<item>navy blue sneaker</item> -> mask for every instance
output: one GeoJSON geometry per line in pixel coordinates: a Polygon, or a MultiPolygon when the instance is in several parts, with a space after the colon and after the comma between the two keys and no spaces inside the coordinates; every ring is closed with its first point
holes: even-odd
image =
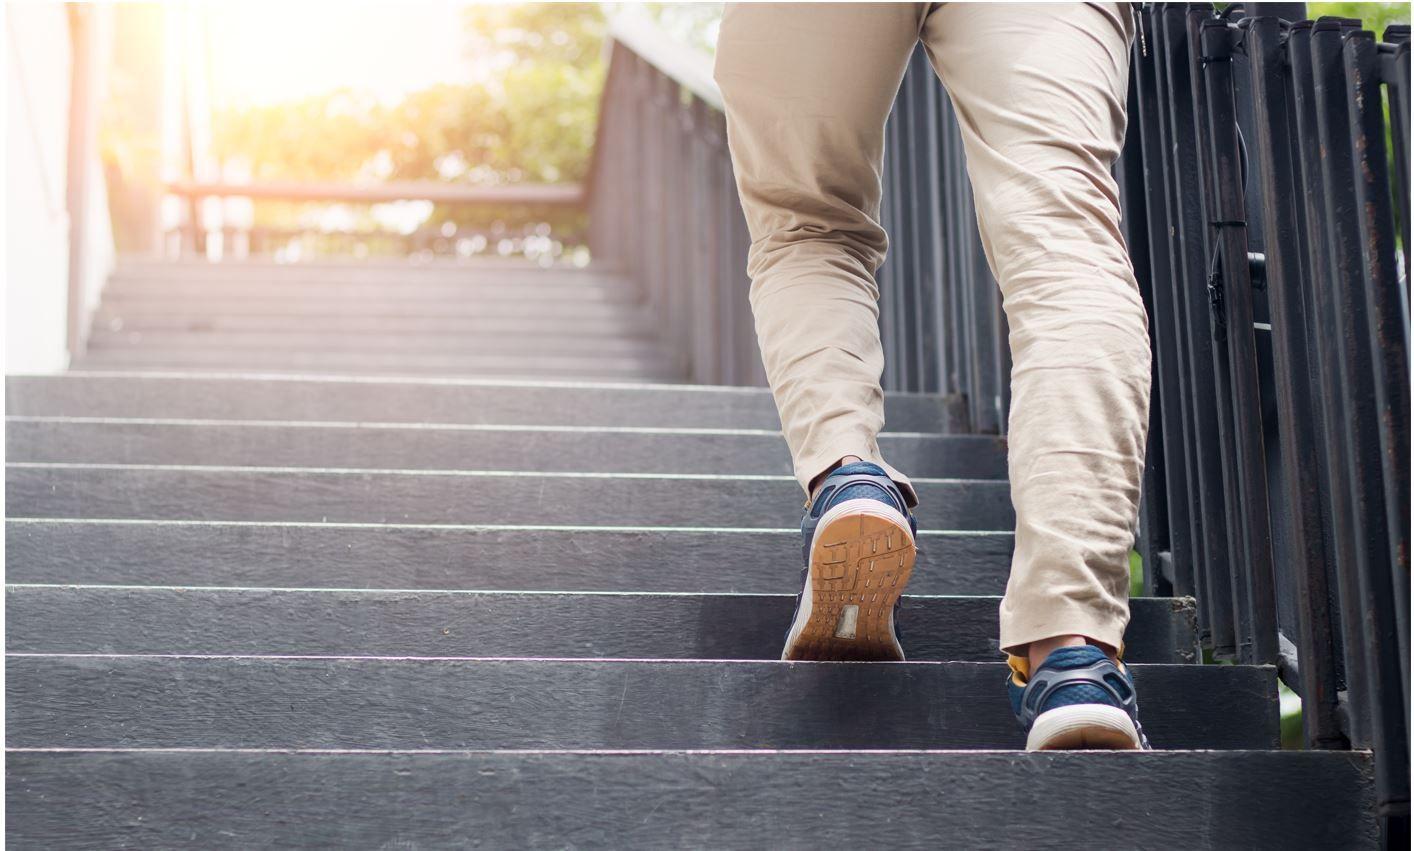
{"type": "Polygon", "coordinates": [[[904,657],[895,629],[895,610],[916,560],[916,526],[901,490],[878,465],[861,461],[838,468],[821,482],[802,522],[804,567],[804,585],[782,655],[783,660],[816,660],[901,661],[904,657]]]}
{"type": "Polygon", "coordinates": [[[1098,647],[1085,645],[1057,648],[1028,679],[1014,666],[1008,681],[1008,689],[1014,713],[1027,735],[1027,750],[1106,749],[1150,749],[1139,722],[1136,692],[1127,669],[1113,661],[1098,647]]]}

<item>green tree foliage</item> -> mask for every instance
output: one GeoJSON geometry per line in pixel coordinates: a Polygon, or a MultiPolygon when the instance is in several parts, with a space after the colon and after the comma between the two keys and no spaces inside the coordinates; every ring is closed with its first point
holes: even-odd
{"type": "Polygon", "coordinates": [[[1307,3],[1308,15],[1313,19],[1325,16],[1332,16],[1361,19],[1364,28],[1375,32],[1377,36],[1382,35],[1388,25],[1398,23],[1410,23],[1410,3],[1331,2],[1307,3]]]}
{"type": "Polygon", "coordinates": [[[583,180],[592,144],[603,73],[604,16],[596,4],[473,6],[466,13],[469,60],[481,78],[477,85],[437,85],[412,93],[397,103],[385,104],[358,92],[338,91],[290,103],[221,111],[215,122],[214,154],[222,161],[239,164],[256,180],[346,181],[373,179],[436,179],[485,185],[520,182],[558,182],[583,180]]]}

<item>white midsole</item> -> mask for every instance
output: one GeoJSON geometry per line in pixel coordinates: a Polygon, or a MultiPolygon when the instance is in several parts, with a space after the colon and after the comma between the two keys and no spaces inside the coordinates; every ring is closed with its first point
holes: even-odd
{"type": "MultiPolygon", "coordinates": [[[[821,517],[814,530],[810,548],[811,555],[810,568],[814,566],[813,553],[820,533],[834,520],[843,515],[872,515],[886,519],[903,530],[908,537],[910,544],[916,544],[907,517],[897,510],[875,499],[864,498],[847,500],[831,508],[821,517]]],[[[781,659],[786,659],[796,640],[808,623],[813,606],[813,585],[811,573],[807,570],[799,608],[788,635],[781,659]]],[[[895,651],[903,658],[903,651],[894,632],[893,613],[890,607],[889,618],[889,628],[895,651]]]]}
{"type": "Polygon", "coordinates": [[[1139,734],[1128,714],[1122,709],[1102,704],[1077,704],[1053,708],[1037,716],[1027,738],[1027,750],[1040,750],[1061,736],[1080,730],[1112,731],[1126,735],[1136,750],[1141,746],[1139,734]]]}

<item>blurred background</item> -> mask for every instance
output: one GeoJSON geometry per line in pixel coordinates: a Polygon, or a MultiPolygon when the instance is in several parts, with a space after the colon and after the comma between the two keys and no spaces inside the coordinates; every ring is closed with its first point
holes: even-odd
{"type": "Polygon", "coordinates": [[[585,211],[567,199],[588,173],[607,62],[606,23],[615,16],[651,20],[684,51],[711,53],[721,4],[480,4],[443,1],[410,3],[244,2],[8,5],[6,19],[7,132],[6,177],[7,370],[50,371],[66,367],[65,325],[85,326],[118,257],[201,256],[209,260],[263,258],[283,263],[328,259],[519,257],[538,264],[586,264],[585,211]],[[266,197],[194,195],[193,186],[261,186],[266,197]],[[83,301],[77,317],[66,317],[70,297],[83,301]]]}
{"type": "MultiPolygon", "coordinates": [[[[519,258],[532,264],[584,266],[590,261],[583,187],[589,179],[609,54],[605,40],[610,20],[642,19],[657,29],[659,63],[680,64],[679,79],[709,74],[721,3],[571,3],[549,4],[249,2],[206,3],[24,4],[7,7],[6,255],[7,367],[12,373],[62,370],[86,350],[91,326],[118,258],[260,259],[282,264],[327,260],[519,258]]],[[[1359,16],[1376,31],[1408,16],[1408,4],[1312,3],[1309,14],[1359,16]]]]}

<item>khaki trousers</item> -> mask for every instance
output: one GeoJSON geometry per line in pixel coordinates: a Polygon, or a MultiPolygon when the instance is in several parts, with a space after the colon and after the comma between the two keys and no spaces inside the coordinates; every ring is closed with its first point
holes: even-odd
{"type": "Polygon", "coordinates": [[[876,272],[888,243],[879,221],[884,126],[911,52],[921,39],[960,121],[984,250],[1001,288],[1013,361],[1009,441],[1010,488],[1017,519],[1012,570],[1001,612],[1001,647],[1015,650],[1035,640],[1075,633],[1119,649],[1127,620],[1128,562],[1140,493],[1151,378],[1147,320],[1122,236],[1117,185],[1110,172],[1124,137],[1128,55],[1134,24],[1127,4],[728,4],[721,26],[715,72],[725,103],[730,151],[752,241],[748,266],[758,339],[798,478],[804,486],[844,456],[855,455],[882,465],[917,500],[906,477],[883,462],[876,437],[884,423],[876,272]]]}

